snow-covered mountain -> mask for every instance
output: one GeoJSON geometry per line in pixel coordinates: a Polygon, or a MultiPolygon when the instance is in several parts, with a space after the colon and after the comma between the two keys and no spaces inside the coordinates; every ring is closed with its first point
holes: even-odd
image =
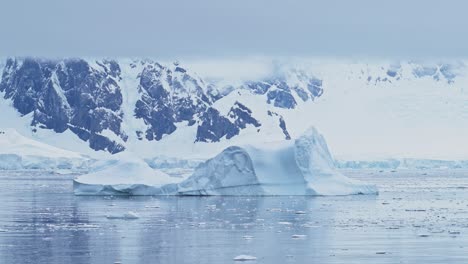
{"type": "MultiPolygon", "coordinates": [[[[398,157],[419,157],[417,153],[406,153],[403,147],[423,139],[443,128],[444,112],[452,103],[453,116],[463,119],[465,99],[468,95],[463,90],[468,70],[463,62],[433,63],[408,61],[360,63],[349,61],[317,60],[286,63],[271,62],[274,66],[270,73],[231,82],[198,74],[197,67],[189,67],[177,62],[160,62],[148,59],[105,59],[85,58],[47,59],[27,58],[9,58],[1,62],[0,105],[2,127],[13,127],[22,134],[53,146],[88,154],[105,155],[129,150],[150,159],[159,156],[192,158],[209,157],[231,145],[258,144],[295,138],[312,125],[322,130],[340,159],[349,159],[349,153],[357,154],[353,159],[359,159],[379,147],[382,151],[368,158],[372,160],[380,158],[378,154],[389,153],[385,158],[398,157]],[[406,131],[414,122],[420,122],[418,129],[429,132],[419,136],[421,131],[415,130],[416,140],[397,134],[406,131]],[[399,145],[389,139],[393,134],[396,140],[409,140],[399,145]]],[[[430,154],[420,158],[432,158],[433,149],[413,148],[430,154]]],[[[461,126],[458,132],[468,131],[468,126],[461,126]]],[[[462,158],[464,151],[460,150],[454,156],[462,158]]]]}
{"type": "Polygon", "coordinates": [[[194,142],[218,142],[223,139],[228,140],[236,136],[249,127],[255,129],[259,134],[262,129],[276,129],[288,140],[287,124],[281,115],[269,109],[294,109],[302,102],[312,101],[322,94],[322,82],[314,77],[306,75],[302,72],[289,72],[285,75],[267,79],[249,81],[226,92],[225,88],[208,83],[189,70],[176,63],[166,65],[150,60],[125,60],[61,59],[57,60],[33,58],[8,58],[4,66],[0,86],[2,96],[18,113],[29,121],[31,132],[41,134],[43,130],[50,130],[60,134],[68,131],[74,134],[92,149],[116,153],[123,151],[134,141],[150,142],[159,141],[181,129],[193,127],[196,133],[185,139],[194,142]],[[239,95],[244,93],[257,98],[271,106],[259,113],[251,111],[254,106],[243,101],[241,96],[235,100],[226,98],[235,93],[239,95]],[[276,121],[276,126],[266,128],[263,124],[264,118],[276,121]]]}

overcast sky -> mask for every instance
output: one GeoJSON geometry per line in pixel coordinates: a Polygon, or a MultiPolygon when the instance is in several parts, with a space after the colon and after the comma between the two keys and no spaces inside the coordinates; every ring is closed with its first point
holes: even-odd
{"type": "Polygon", "coordinates": [[[468,57],[468,1],[462,0],[394,0],[390,1],[368,0],[324,0],[320,1],[306,0],[163,0],[98,0],[38,0],[2,0],[0,6],[0,55],[71,56],[146,56],[168,59],[240,56],[337,56],[412,57],[468,57]]]}

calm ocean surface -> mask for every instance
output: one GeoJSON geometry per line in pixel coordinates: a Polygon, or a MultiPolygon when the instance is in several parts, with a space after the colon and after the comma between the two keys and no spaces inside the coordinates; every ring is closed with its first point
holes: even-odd
{"type": "Polygon", "coordinates": [[[377,184],[381,193],[377,196],[301,197],[77,197],[72,194],[72,177],[40,172],[0,172],[0,263],[100,263],[234,263],[233,258],[239,255],[253,255],[258,259],[250,263],[468,263],[468,170],[444,170],[432,171],[418,170],[396,171],[351,170],[344,172],[349,176],[377,184]],[[126,215],[136,215],[137,219],[124,219],[126,215]]]}

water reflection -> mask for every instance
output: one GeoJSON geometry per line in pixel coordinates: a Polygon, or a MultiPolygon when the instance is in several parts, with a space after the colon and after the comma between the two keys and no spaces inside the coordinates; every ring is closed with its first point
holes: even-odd
{"type": "Polygon", "coordinates": [[[85,214],[80,213],[77,205],[69,195],[60,191],[65,181],[59,181],[46,177],[40,180],[41,175],[36,175],[39,177],[27,180],[21,176],[16,179],[2,179],[1,186],[1,206],[4,213],[0,217],[3,231],[0,236],[1,248],[1,263],[56,263],[60,262],[85,263],[89,262],[89,237],[85,228],[89,223],[85,214]],[[57,184],[57,188],[51,187],[57,184]]]}
{"type": "MultiPolygon", "coordinates": [[[[466,263],[467,259],[464,246],[467,242],[468,196],[462,189],[447,187],[442,178],[426,179],[426,187],[408,191],[408,186],[417,182],[417,178],[393,176],[391,185],[386,177],[365,179],[377,181],[384,191],[380,196],[306,197],[78,197],[71,195],[72,187],[70,177],[51,175],[0,175],[0,263],[113,263],[119,261],[123,263],[230,263],[233,257],[242,254],[252,255],[258,258],[257,263],[351,263],[376,263],[415,262],[437,263],[445,259],[453,263],[466,263]],[[106,218],[110,215],[124,215],[131,210],[140,217],[132,220],[106,218]],[[448,233],[448,228],[460,233],[448,233]]],[[[446,179],[447,183],[457,182],[458,186],[468,184],[466,176],[446,179]]]]}

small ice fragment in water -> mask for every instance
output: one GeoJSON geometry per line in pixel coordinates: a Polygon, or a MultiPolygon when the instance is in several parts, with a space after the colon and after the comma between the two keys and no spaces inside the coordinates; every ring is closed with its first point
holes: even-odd
{"type": "Polygon", "coordinates": [[[283,211],[279,208],[270,208],[272,209],[267,209],[267,211],[274,212],[279,212],[283,211]]]}
{"type": "Polygon", "coordinates": [[[246,235],[242,237],[245,238],[243,239],[249,240],[253,239],[253,236],[247,235],[246,235]]]}
{"type": "Polygon", "coordinates": [[[461,233],[458,231],[448,231],[449,234],[456,235],[461,233]]]}
{"type": "Polygon", "coordinates": [[[306,212],[304,211],[296,211],[295,214],[306,214],[306,212]]]}
{"type": "Polygon", "coordinates": [[[234,261],[250,261],[257,260],[257,258],[253,256],[247,255],[240,255],[233,258],[234,261]]]}
{"type": "Polygon", "coordinates": [[[278,222],[278,224],[283,225],[292,225],[292,223],[290,222],[278,222]]]}
{"type": "Polygon", "coordinates": [[[304,239],[308,236],[304,235],[300,235],[296,234],[291,236],[293,237],[291,238],[296,239],[304,239]]]}
{"type": "Polygon", "coordinates": [[[379,252],[376,252],[376,254],[382,255],[387,253],[383,251],[379,252]]]}
{"type": "Polygon", "coordinates": [[[302,227],[307,228],[318,228],[321,226],[308,224],[303,224],[302,227]]]}
{"type": "Polygon", "coordinates": [[[139,216],[134,212],[130,211],[122,215],[107,215],[106,218],[109,219],[117,219],[130,220],[139,219],[139,216]]]}

